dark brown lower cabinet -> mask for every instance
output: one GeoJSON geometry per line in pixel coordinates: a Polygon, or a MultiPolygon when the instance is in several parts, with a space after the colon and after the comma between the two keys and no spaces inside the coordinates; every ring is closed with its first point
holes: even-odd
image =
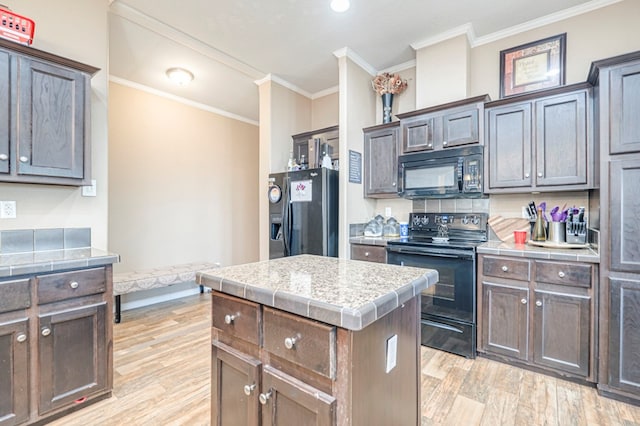
{"type": "Polygon", "coordinates": [[[2,320],[0,315],[0,426],[10,426],[22,423],[29,419],[29,373],[28,326],[30,322],[26,318],[2,320]]]}
{"type": "Polygon", "coordinates": [[[592,326],[594,311],[593,291],[596,286],[594,281],[597,274],[594,265],[576,262],[559,262],[511,258],[503,256],[479,255],[479,279],[482,296],[479,301],[478,351],[488,355],[494,355],[503,360],[533,366],[559,374],[589,381],[595,381],[594,355],[595,351],[595,332],[592,326]]]}
{"type": "Polygon", "coordinates": [[[266,365],[264,369],[262,393],[260,395],[260,401],[263,405],[262,414],[262,426],[277,426],[281,425],[302,426],[328,426],[335,425],[335,412],[336,402],[335,398],[292,377],[266,365]]]}
{"type": "Polygon", "coordinates": [[[40,392],[39,413],[43,414],[66,405],[83,402],[86,397],[97,392],[107,390],[107,332],[106,314],[107,302],[94,305],[67,309],[39,317],[39,337],[38,335],[40,392]]]}
{"type": "Polygon", "coordinates": [[[640,280],[622,279],[611,278],[610,283],[610,294],[611,298],[609,332],[609,386],[636,395],[640,394],[640,345],[640,280]]]}

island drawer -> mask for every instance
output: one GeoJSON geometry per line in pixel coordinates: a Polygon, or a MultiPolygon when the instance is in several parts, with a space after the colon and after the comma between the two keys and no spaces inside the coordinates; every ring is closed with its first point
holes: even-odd
{"type": "Polygon", "coordinates": [[[264,348],[271,353],[329,378],[335,379],[336,361],[336,327],[328,325],[301,318],[301,317],[264,307],[264,348]]]}
{"type": "Polygon", "coordinates": [[[530,264],[529,260],[510,259],[506,258],[485,256],[483,260],[483,275],[509,279],[514,279],[518,280],[529,281],[530,277],[530,264]]]}
{"type": "Polygon", "coordinates": [[[20,279],[18,280],[13,280],[0,282],[0,313],[8,312],[20,309],[31,307],[31,288],[29,279],[20,279]]]}
{"type": "Polygon", "coordinates": [[[386,263],[387,259],[386,254],[386,248],[382,246],[364,245],[358,244],[351,244],[351,260],[361,260],[374,262],[381,263],[386,263]]]}
{"type": "Polygon", "coordinates": [[[573,264],[542,261],[535,261],[535,280],[539,282],[587,288],[591,288],[591,279],[592,269],[591,265],[585,264],[573,264]]]}
{"type": "Polygon", "coordinates": [[[104,268],[90,269],[37,276],[37,287],[38,303],[42,304],[54,302],[82,296],[101,293],[106,291],[106,280],[104,268]]]}
{"type": "Polygon", "coordinates": [[[217,292],[212,292],[212,325],[219,330],[256,345],[260,345],[260,313],[259,306],[255,303],[217,292]]]}

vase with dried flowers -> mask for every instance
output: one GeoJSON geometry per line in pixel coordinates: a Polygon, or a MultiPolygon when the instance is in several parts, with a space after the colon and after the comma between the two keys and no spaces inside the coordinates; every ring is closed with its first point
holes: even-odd
{"type": "Polygon", "coordinates": [[[402,79],[399,74],[383,73],[374,78],[372,81],[372,86],[374,91],[381,95],[383,106],[383,123],[387,123],[391,122],[391,114],[393,99],[393,95],[402,93],[407,88],[407,80],[402,79]]]}

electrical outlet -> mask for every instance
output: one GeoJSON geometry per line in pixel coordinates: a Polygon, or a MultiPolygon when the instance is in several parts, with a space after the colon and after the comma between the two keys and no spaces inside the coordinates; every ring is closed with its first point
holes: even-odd
{"type": "Polygon", "coordinates": [[[385,217],[391,217],[392,213],[391,207],[385,207],[385,217]]]}
{"type": "Polygon", "coordinates": [[[96,181],[97,180],[93,179],[91,181],[91,186],[83,186],[82,189],[82,196],[85,197],[96,197],[97,194],[96,181]]]}
{"type": "Polygon", "coordinates": [[[12,219],[16,218],[17,214],[16,213],[16,202],[14,201],[0,201],[0,218],[3,219],[12,219]]]}

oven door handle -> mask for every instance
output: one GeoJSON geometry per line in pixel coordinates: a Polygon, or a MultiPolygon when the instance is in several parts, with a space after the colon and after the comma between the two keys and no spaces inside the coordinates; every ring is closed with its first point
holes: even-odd
{"type": "Polygon", "coordinates": [[[427,251],[403,248],[399,247],[387,246],[387,251],[405,254],[412,254],[424,256],[440,257],[460,259],[467,260],[473,260],[474,258],[473,254],[470,254],[466,252],[440,252],[431,250],[427,251]]]}
{"type": "Polygon", "coordinates": [[[463,331],[459,329],[452,326],[427,320],[422,320],[422,323],[426,325],[451,331],[459,333],[463,333],[463,331]]]}

